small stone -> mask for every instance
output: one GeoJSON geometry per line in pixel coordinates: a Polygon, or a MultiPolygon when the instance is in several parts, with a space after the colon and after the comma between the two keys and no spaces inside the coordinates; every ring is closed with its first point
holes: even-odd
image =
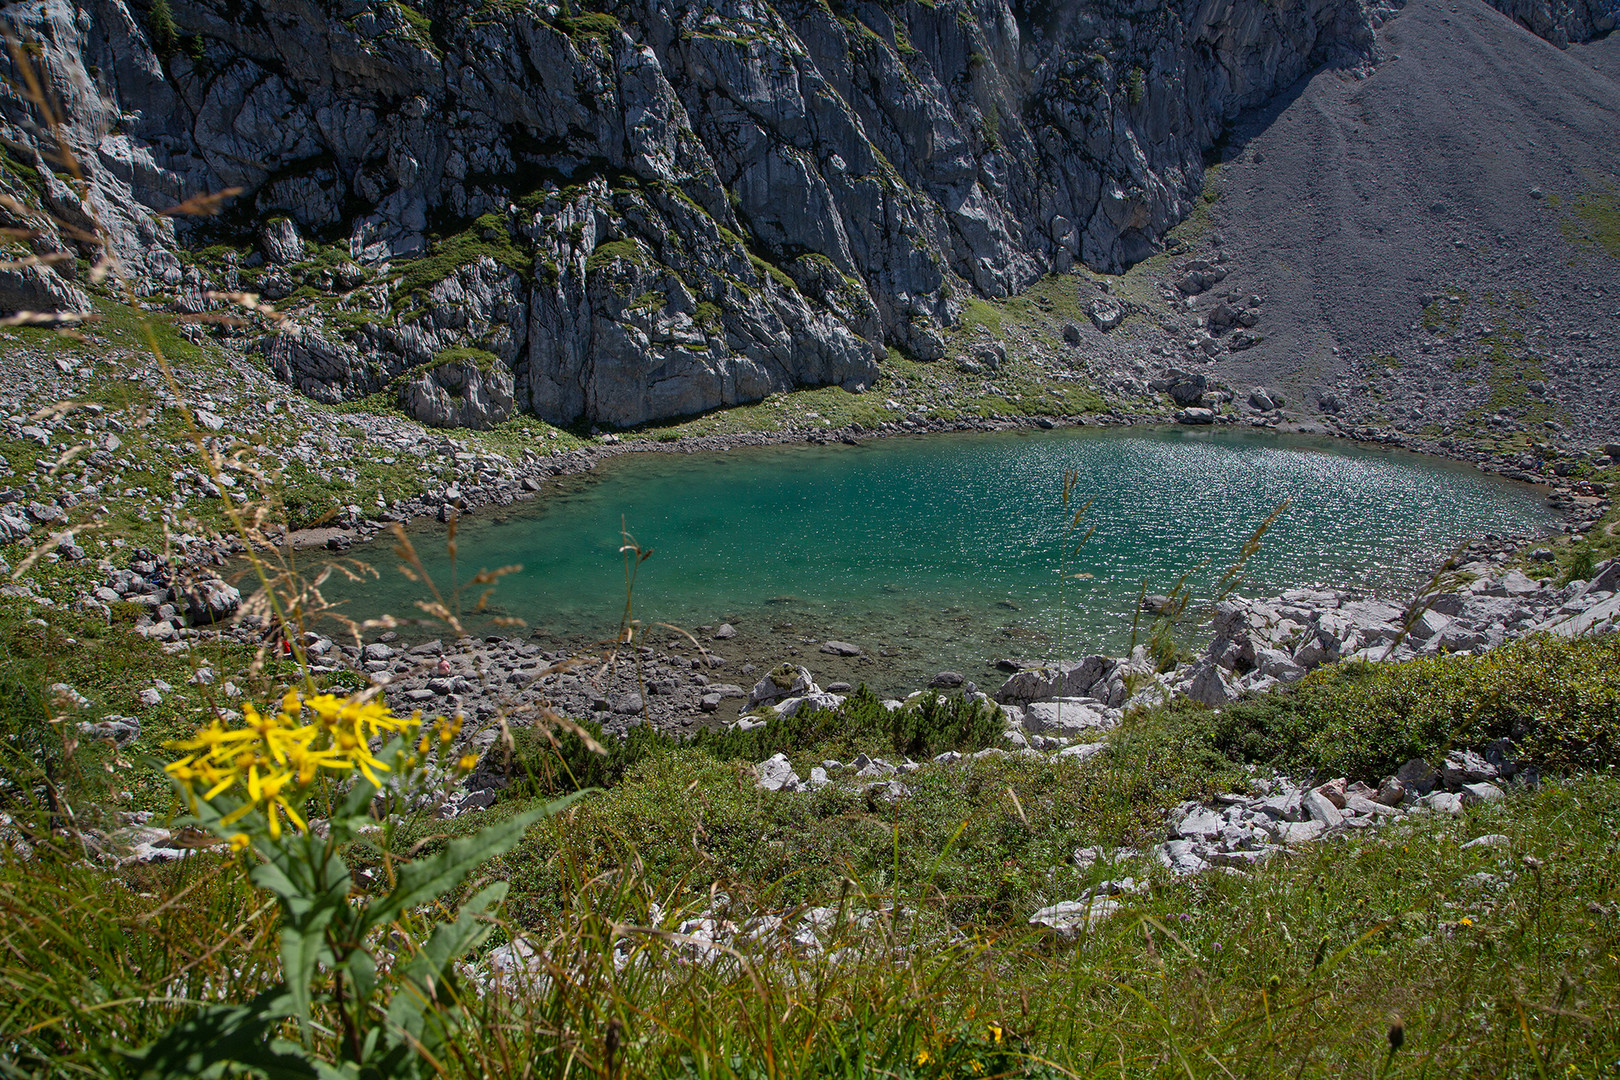
{"type": "Polygon", "coordinates": [[[1279,841],[1285,844],[1295,844],[1317,840],[1326,830],[1322,823],[1315,820],[1299,822],[1284,822],[1279,824],[1274,834],[1279,841]]]}
{"type": "Polygon", "coordinates": [[[820,647],[820,651],[827,654],[845,657],[854,657],[862,655],[862,648],[846,642],[829,640],[822,643],[820,647]]]}
{"type": "Polygon", "coordinates": [[[1481,782],[1462,785],[1461,796],[1465,802],[1493,803],[1501,801],[1506,797],[1502,789],[1491,783],[1481,782]]]}
{"type": "Polygon", "coordinates": [[[729,623],[723,623],[717,628],[712,637],[717,640],[727,640],[733,638],[737,635],[737,631],[733,625],[729,623]]]}
{"type": "Polygon", "coordinates": [[[1454,814],[1461,814],[1463,810],[1463,799],[1461,795],[1445,792],[1434,792],[1420,799],[1419,804],[1435,812],[1454,814]]]}
{"type": "Polygon", "coordinates": [[[1486,848],[1507,848],[1511,846],[1511,839],[1503,834],[1486,834],[1460,845],[1463,849],[1486,848]]]}
{"type": "Polygon", "coordinates": [[[1439,773],[1421,759],[1415,758],[1404,763],[1396,773],[1396,779],[1403,784],[1406,790],[1422,797],[1433,790],[1439,778],[1439,773]]]}
{"type": "Polygon", "coordinates": [[[1343,823],[1343,816],[1338,808],[1325,796],[1320,791],[1314,790],[1306,793],[1302,800],[1302,806],[1311,819],[1318,822],[1326,829],[1334,828],[1343,823]]]}
{"type": "Polygon", "coordinates": [[[1176,874],[1191,874],[1200,873],[1208,867],[1209,863],[1198,854],[1198,850],[1193,842],[1185,840],[1174,840],[1164,843],[1154,850],[1155,856],[1162,864],[1176,874]]]}
{"type": "Polygon", "coordinates": [[[1346,805],[1347,791],[1347,779],[1339,778],[1317,787],[1315,791],[1322,795],[1338,809],[1344,809],[1346,805]]]}
{"type": "Polygon", "coordinates": [[[1083,901],[1066,901],[1039,910],[1029,918],[1030,925],[1047,928],[1063,938],[1073,938],[1082,930],[1093,926],[1117,912],[1121,906],[1120,902],[1104,897],[1096,897],[1083,901]]]}
{"type": "Polygon", "coordinates": [[[1224,822],[1220,815],[1207,809],[1198,809],[1191,813],[1175,826],[1175,831],[1178,836],[1185,839],[1202,839],[1217,836],[1220,832],[1224,822]]]}
{"type": "Polygon", "coordinates": [[[140,703],[144,706],[152,707],[161,704],[162,698],[160,691],[153,687],[147,687],[138,692],[137,697],[140,703]]]}
{"type": "Polygon", "coordinates": [[[628,693],[612,695],[609,699],[608,704],[611,711],[620,715],[631,715],[642,712],[644,705],[642,697],[639,693],[630,692],[628,693]]]}

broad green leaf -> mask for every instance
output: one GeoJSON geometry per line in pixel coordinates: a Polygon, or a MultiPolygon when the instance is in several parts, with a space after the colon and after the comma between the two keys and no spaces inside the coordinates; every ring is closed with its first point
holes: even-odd
{"type": "Polygon", "coordinates": [[[400,984],[388,1007],[388,1023],[391,1031],[403,1030],[419,1041],[428,1042],[423,1036],[427,1006],[436,997],[454,962],[484,941],[492,929],[481,917],[504,898],[508,890],[507,882],[496,882],[482,890],[464,904],[455,922],[439,924],[420,951],[396,969],[396,978],[400,984]]]}
{"type": "Polygon", "coordinates": [[[589,790],[578,792],[489,826],[472,835],[451,841],[442,852],[406,865],[398,872],[396,886],[389,895],[374,901],[367,910],[361,932],[391,922],[408,909],[435,899],[457,887],[484,861],[507,851],[516,845],[530,826],[543,818],[560,812],[586,794],[589,790]]]}
{"type": "Polygon", "coordinates": [[[317,848],[302,837],[275,849],[272,860],[254,868],[251,880],[280,897],[285,915],[279,940],[285,982],[294,1002],[294,1013],[307,1025],[310,1018],[311,986],[319,963],[336,964],[326,940],[327,928],[335,921],[346,924],[354,917],[347,901],[351,875],[343,861],[333,855],[319,869],[311,863],[317,856],[317,848]],[[317,874],[321,874],[320,888],[300,887],[304,882],[313,887],[317,874]]]}
{"type": "Polygon", "coordinates": [[[172,1027],[161,1037],[140,1050],[127,1055],[138,1077],[212,1080],[245,1067],[263,1074],[270,1080],[315,1080],[321,1075],[318,1063],[307,1058],[297,1046],[271,1037],[276,1027],[293,1012],[294,1003],[284,987],[275,987],[241,1005],[208,1007],[172,1027]]]}
{"type": "Polygon", "coordinates": [[[362,1000],[368,999],[377,991],[376,962],[369,952],[362,948],[356,950],[349,955],[344,966],[352,982],[355,995],[362,1000]]]}
{"type": "Polygon", "coordinates": [[[330,965],[333,959],[325,939],[325,929],[334,914],[329,910],[321,912],[302,927],[285,926],[280,933],[280,952],[284,975],[293,1004],[293,1012],[307,1028],[310,1019],[311,987],[319,962],[324,961],[330,965]]]}

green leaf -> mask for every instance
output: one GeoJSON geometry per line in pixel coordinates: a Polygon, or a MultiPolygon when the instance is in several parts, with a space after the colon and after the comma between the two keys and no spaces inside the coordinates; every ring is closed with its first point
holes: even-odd
{"type": "Polygon", "coordinates": [[[400,984],[388,1007],[387,1015],[390,1032],[403,1031],[430,1049],[440,1040],[424,1036],[424,1028],[429,1012],[428,1006],[438,999],[454,962],[482,943],[493,929],[481,916],[507,896],[507,882],[495,882],[464,903],[456,922],[439,924],[423,948],[407,962],[396,969],[396,978],[400,984]]]}
{"type": "Polygon", "coordinates": [[[346,923],[354,917],[347,901],[351,879],[345,862],[333,854],[320,861],[323,853],[313,838],[300,836],[266,850],[267,861],[254,868],[250,876],[254,883],[279,897],[283,910],[283,925],[280,935],[281,958],[287,991],[293,1000],[293,1013],[307,1025],[310,1018],[311,987],[318,963],[337,964],[326,940],[327,928],[335,921],[346,923]]]}
{"type": "Polygon", "coordinates": [[[461,884],[477,866],[490,858],[504,853],[517,844],[529,826],[545,817],[559,813],[590,791],[580,791],[487,827],[472,835],[453,840],[439,853],[406,865],[398,873],[395,887],[391,893],[369,905],[360,930],[361,937],[371,928],[391,922],[406,910],[438,898],[461,884]]]}
{"type": "Polygon", "coordinates": [[[278,1025],[293,1013],[294,1002],[284,986],[262,992],[248,1004],[208,1007],[170,1028],[164,1035],[140,1050],[125,1054],[140,1078],[197,1078],[211,1080],[244,1067],[256,1071],[271,1080],[316,1080],[324,1071],[295,1045],[271,1036],[278,1025]]]}

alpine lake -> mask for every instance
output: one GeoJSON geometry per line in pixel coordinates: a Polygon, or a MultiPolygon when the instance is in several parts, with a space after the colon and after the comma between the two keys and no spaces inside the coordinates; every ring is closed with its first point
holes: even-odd
{"type": "MultiPolygon", "coordinates": [[[[1150,616],[1137,614],[1142,594],[1166,594],[1185,574],[1189,635],[1256,528],[1286,502],[1240,571],[1239,592],[1258,597],[1296,588],[1352,588],[1405,602],[1459,544],[1486,534],[1530,537],[1556,525],[1538,490],[1482,474],[1470,466],[1401,452],[1251,430],[1078,428],[877,439],[862,444],[790,445],[707,454],[637,453],[610,458],[590,473],[558,478],[533,500],[465,516],[456,525],[453,558],[446,525],[412,525],[408,535],[437,588],[458,599],[469,634],[528,634],[547,649],[576,650],[614,639],[626,612],[627,571],[634,573],[629,615],[663,648],[695,653],[679,626],[724,660],[716,681],[752,682],[739,668],[796,659],[819,677],[867,683],[882,693],[909,692],[949,669],[987,686],[998,685],[997,659],[1040,660],[1129,651],[1134,633],[1145,639],[1150,616]],[[477,572],[519,566],[499,578],[480,611],[477,572]],[[819,649],[827,639],[854,644],[862,655],[833,658],[819,649]],[[737,636],[715,641],[714,631],[728,622],[737,636]]],[[[378,571],[357,583],[332,579],[324,590],[351,619],[395,615],[405,642],[448,636],[446,628],[419,620],[427,586],[404,575],[385,540],[354,552],[378,571]]]]}

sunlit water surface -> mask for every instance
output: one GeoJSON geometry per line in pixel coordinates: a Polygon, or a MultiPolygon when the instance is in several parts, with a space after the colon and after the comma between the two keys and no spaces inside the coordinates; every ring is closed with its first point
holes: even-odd
{"type": "MultiPolygon", "coordinates": [[[[640,547],[654,551],[635,578],[634,607],[639,620],[692,627],[733,622],[754,653],[809,638],[847,639],[883,659],[871,681],[900,688],[944,667],[980,674],[994,658],[1055,656],[1061,595],[1063,654],[1126,648],[1140,591],[1163,592],[1188,570],[1195,595],[1205,597],[1256,527],[1284,500],[1290,501],[1246,567],[1241,592],[1260,596],[1299,586],[1360,587],[1391,595],[1413,589],[1458,542],[1487,533],[1530,535],[1552,524],[1536,492],[1445,461],[1257,432],[1077,429],[876,440],[866,444],[749,449],[709,455],[635,454],[607,462],[589,476],[564,479],[530,505],[467,517],[459,527],[457,564],[463,581],[479,568],[521,564],[498,584],[496,610],[563,644],[611,636],[625,604],[621,520],[640,547]],[[1060,586],[1060,552],[1094,528],[1060,586]],[[1060,499],[1067,470],[1079,473],[1068,512],[1060,499]],[[1080,530],[1066,534],[1074,509],[1089,499],[1080,530]]],[[[384,573],[362,588],[332,588],[353,616],[411,615],[424,589],[399,575],[381,545],[366,554],[384,573]]],[[[452,578],[442,529],[422,527],[411,534],[437,582],[452,578]]],[[[487,620],[472,619],[474,632],[500,632],[487,620]]]]}

